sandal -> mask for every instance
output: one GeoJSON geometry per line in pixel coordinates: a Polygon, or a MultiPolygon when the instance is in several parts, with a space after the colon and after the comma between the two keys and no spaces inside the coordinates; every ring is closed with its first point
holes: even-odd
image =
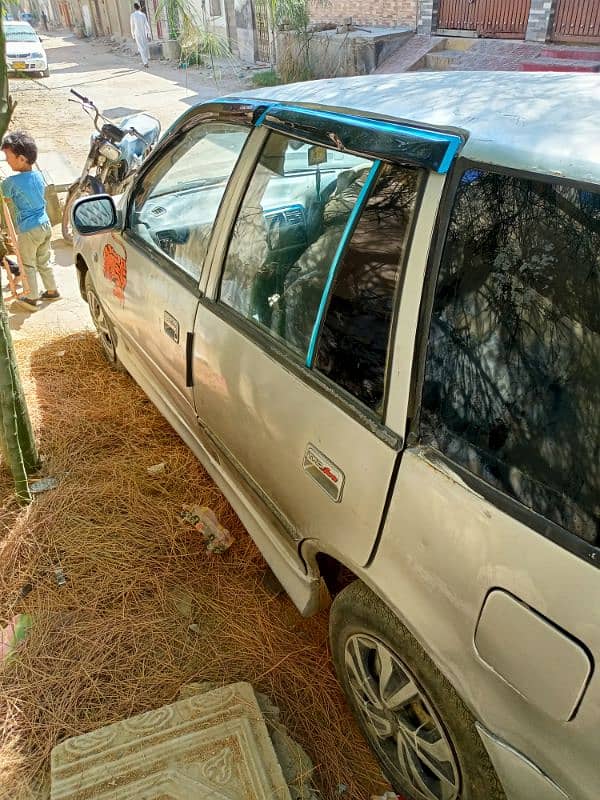
{"type": "Polygon", "coordinates": [[[57,300],[61,298],[60,294],[56,289],[53,293],[47,290],[40,295],[41,299],[46,300],[57,300]]]}

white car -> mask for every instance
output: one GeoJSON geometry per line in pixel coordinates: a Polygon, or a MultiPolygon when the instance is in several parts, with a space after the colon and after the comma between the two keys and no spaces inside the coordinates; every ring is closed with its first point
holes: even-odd
{"type": "Polygon", "coordinates": [[[300,612],[311,615],[333,596],[329,619],[332,660],[348,701],[393,787],[405,800],[600,800],[600,386],[600,96],[598,76],[488,72],[415,73],[352,77],[267,88],[194,106],[165,134],[119,201],[106,195],[81,198],[73,208],[78,279],[109,361],[128,370],[214,476],[300,612]]]}
{"type": "Polygon", "coordinates": [[[40,73],[44,77],[48,77],[49,73],[47,57],[39,36],[29,23],[22,21],[6,21],[4,25],[6,44],[6,56],[7,68],[9,72],[29,73],[40,73]]]}

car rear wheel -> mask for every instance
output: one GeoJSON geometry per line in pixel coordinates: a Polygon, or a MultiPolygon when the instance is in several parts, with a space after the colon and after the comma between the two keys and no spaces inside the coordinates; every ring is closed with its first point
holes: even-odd
{"type": "Polygon", "coordinates": [[[107,317],[91,279],[88,271],[85,276],[85,292],[91,316],[99,338],[105,356],[111,366],[119,371],[125,371],[116,351],[116,340],[113,328],[107,317]]]}
{"type": "Polygon", "coordinates": [[[410,800],[507,800],[474,724],[472,715],[452,687],[415,639],[384,604],[362,582],[356,581],[341,592],[333,602],[330,617],[330,639],[335,669],[354,714],[395,790],[410,800]]]}

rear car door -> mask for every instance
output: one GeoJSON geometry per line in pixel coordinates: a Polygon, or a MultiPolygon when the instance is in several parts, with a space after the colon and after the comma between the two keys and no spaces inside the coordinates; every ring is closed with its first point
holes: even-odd
{"type": "Polygon", "coordinates": [[[276,511],[292,552],[301,538],[314,537],[326,543],[327,552],[344,554],[344,560],[364,565],[374,544],[402,440],[384,424],[389,343],[401,278],[429,170],[445,170],[461,142],[455,137],[358,120],[346,116],[277,107],[262,116],[254,139],[259,155],[257,165],[241,177],[229,200],[237,213],[233,228],[220,230],[206,295],[197,312],[194,341],[194,376],[196,407],[200,421],[252,487],[276,511]]]}
{"type": "MultiPolygon", "coordinates": [[[[600,332],[598,322],[600,295],[600,187],[577,185],[551,177],[518,174],[467,162],[454,178],[455,190],[445,239],[440,235],[439,270],[430,273],[417,350],[422,373],[414,394],[413,423],[377,552],[368,573],[397,615],[405,618],[488,731],[486,747],[513,781],[523,767],[513,754],[503,768],[502,740],[521,753],[565,791],[548,789],[548,797],[596,798],[598,786],[600,683],[599,566],[600,560],[598,433],[600,418],[600,332]]],[[[541,796],[521,789],[514,798],[541,796]]]]}

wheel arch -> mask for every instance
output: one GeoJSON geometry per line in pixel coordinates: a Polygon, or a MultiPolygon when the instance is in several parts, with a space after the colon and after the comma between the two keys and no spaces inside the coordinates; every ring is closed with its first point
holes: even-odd
{"type": "Polygon", "coordinates": [[[77,270],[78,284],[80,293],[83,299],[87,302],[87,296],[85,290],[85,278],[89,268],[84,258],[81,253],[77,253],[75,259],[75,266],[77,270]]]}
{"type": "Polygon", "coordinates": [[[359,581],[370,590],[377,599],[386,606],[392,616],[408,630],[450,684],[459,697],[468,705],[472,714],[479,720],[478,712],[468,701],[455,676],[436,655],[436,648],[432,647],[426,633],[415,624],[410,613],[410,602],[405,606],[391,603],[382,590],[372,578],[367,569],[344,558],[341,553],[334,551],[329,552],[322,548],[321,543],[317,540],[304,540],[301,545],[301,551],[308,573],[314,578],[321,578],[320,584],[326,588],[326,592],[321,591],[321,609],[329,603],[347,586],[354,581],[359,581]]]}

